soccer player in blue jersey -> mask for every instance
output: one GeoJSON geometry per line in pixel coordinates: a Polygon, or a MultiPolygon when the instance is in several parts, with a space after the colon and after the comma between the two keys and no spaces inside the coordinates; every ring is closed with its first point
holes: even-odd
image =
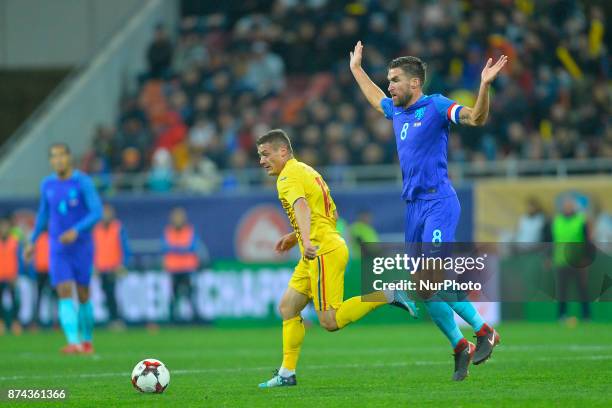
{"type": "MultiPolygon", "coordinates": [[[[473,108],[462,106],[439,94],[425,95],[422,88],[425,82],[426,64],[418,58],[411,56],[396,58],[388,65],[389,97],[371,80],[361,66],[363,46],[359,40],[350,56],[350,68],[362,92],[370,104],[388,119],[392,120],[403,179],[402,199],[406,202],[405,225],[405,241],[409,243],[453,242],[460,214],[460,205],[455,191],[448,177],[447,164],[447,151],[450,123],[474,126],[485,125],[489,110],[489,86],[507,62],[507,56],[502,56],[494,65],[492,59],[488,60],[481,74],[481,83],[476,102],[473,108]]],[[[467,377],[470,363],[479,364],[487,360],[500,339],[499,334],[485,322],[473,305],[466,301],[445,301],[435,295],[425,300],[425,305],[432,319],[449,340],[454,350],[455,364],[453,380],[460,381],[467,377]],[[475,329],[477,340],[476,346],[465,339],[454,320],[453,310],[475,329]]]]}
{"type": "Polygon", "coordinates": [[[61,351],[66,354],[93,353],[92,336],[94,323],[93,310],[90,300],[89,288],[93,264],[93,246],[91,230],[102,216],[102,205],[92,181],[85,173],[72,168],[70,148],[65,144],[56,142],[49,149],[50,164],[55,173],[45,178],[41,183],[39,208],[33,234],[25,249],[24,258],[31,259],[33,252],[33,244],[44,229],[48,226],[50,245],[50,274],[51,284],[56,288],[59,300],[59,319],[68,343],[61,351]],[[79,305],[73,301],[73,289],[76,284],[79,305]]]}

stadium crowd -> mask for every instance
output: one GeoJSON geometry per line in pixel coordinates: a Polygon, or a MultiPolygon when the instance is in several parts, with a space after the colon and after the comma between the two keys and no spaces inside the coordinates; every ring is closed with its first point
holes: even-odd
{"type": "Polygon", "coordinates": [[[608,83],[610,31],[606,31],[603,9],[573,0],[464,1],[457,1],[375,0],[350,3],[321,0],[304,1],[279,0],[272,2],[243,2],[242,8],[232,2],[232,13],[223,13],[222,5],[208,7],[207,14],[183,17],[176,31],[158,25],[146,56],[149,69],[138,78],[138,90],[121,101],[121,113],[114,127],[99,126],[90,152],[83,158],[83,167],[95,177],[102,188],[110,184],[113,174],[148,174],[146,184],[153,191],[166,191],[177,185],[200,192],[235,185],[235,180],[220,176],[218,170],[257,167],[255,138],[269,128],[282,127],[292,136],[297,158],[315,166],[330,166],[340,173],[346,166],[392,163],[396,160],[395,143],[390,123],[366,104],[348,69],[348,54],[358,39],[365,43],[365,68],[382,88],[386,89],[387,62],[399,55],[416,55],[428,63],[427,93],[442,93],[464,105],[473,105],[480,78],[480,72],[487,58],[505,54],[511,58],[507,68],[494,85],[489,123],[483,128],[454,127],[449,145],[450,162],[483,162],[496,160],[612,157],[612,129],[609,118],[610,94],[608,83]]]}

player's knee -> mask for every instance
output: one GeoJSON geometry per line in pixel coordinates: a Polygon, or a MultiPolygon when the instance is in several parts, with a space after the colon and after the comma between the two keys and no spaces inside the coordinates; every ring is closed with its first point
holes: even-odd
{"type": "Polygon", "coordinates": [[[72,297],[72,285],[65,283],[60,283],[62,284],[58,284],[56,288],[57,294],[59,298],[67,298],[72,297]]]}
{"type": "Polygon", "coordinates": [[[77,296],[80,303],[84,303],[88,301],[90,296],[89,295],[89,289],[85,287],[79,287],[77,290],[77,296]]]}
{"type": "Polygon", "coordinates": [[[279,305],[278,309],[281,316],[283,320],[287,320],[297,316],[299,313],[299,311],[296,311],[294,306],[290,304],[285,302],[281,302],[279,305]]]}

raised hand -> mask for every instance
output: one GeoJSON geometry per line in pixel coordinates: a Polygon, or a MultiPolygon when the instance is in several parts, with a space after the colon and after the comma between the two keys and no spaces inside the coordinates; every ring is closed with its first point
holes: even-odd
{"type": "Polygon", "coordinates": [[[62,234],[59,239],[61,243],[66,244],[70,244],[74,242],[78,237],[78,231],[74,229],[70,229],[62,234]]]}
{"type": "Polygon", "coordinates": [[[363,46],[361,42],[362,41],[358,41],[354,49],[350,54],[350,68],[351,70],[360,68],[361,67],[363,46]]]}
{"type": "Polygon", "coordinates": [[[275,246],[275,250],[280,253],[285,252],[289,250],[294,247],[297,243],[297,239],[295,233],[292,232],[281,237],[277,242],[275,246]]]}
{"type": "Polygon", "coordinates": [[[493,65],[492,58],[489,58],[481,74],[481,80],[483,84],[489,84],[493,82],[493,81],[501,70],[506,64],[509,58],[505,55],[502,55],[497,62],[493,65]]]}

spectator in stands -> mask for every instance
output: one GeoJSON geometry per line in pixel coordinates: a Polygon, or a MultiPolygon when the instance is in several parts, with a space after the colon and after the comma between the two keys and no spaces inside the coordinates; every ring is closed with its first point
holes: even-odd
{"type": "MultiPolygon", "coordinates": [[[[232,168],[238,171],[246,169],[247,164],[248,166],[249,159],[248,155],[242,150],[235,150],[229,159],[232,168]]],[[[239,187],[240,185],[238,175],[234,171],[226,173],[226,174],[222,181],[222,185],[224,190],[231,190],[239,187]]]]}
{"type": "Polygon", "coordinates": [[[388,30],[389,25],[388,16],[382,12],[375,12],[370,15],[368,23],[368,27],[369,29],[366,38],[366,43],[371,45],[375,49],[387,55],[393,55],[399,47],[397,34],[388,30]]]}
{"type": "Polygon", "coordinates": [[[90,165],[86,170],[92,179],[97,190],[101,193],[105,193],[111,189],[113,180],[112,175],[110,171],[110,167],[107,162],[105,158],[101,157],[94,157],[90,165]]]}
{"type": "MultiPolygon", "coordinates": [[[[463,8],[456,2],[411,2],[411,8],[398,10],[380,2],[360,2],[345,7],[336,2],[282,2],[254,5],[249,12],[185,17],[179,28],[176,54],[163,27],[157,30],[148,54],[151,72],[158,80],[143,84],[140,97],[155,95],[157,103],[153,107],[139,106],[138,98],[130,97],[122,104],[119,133],[111,152],[101,153],[114,171],[128,171],[122,158],[127,148],[137,148],[141,171],[151,168],[149,146],[163,147],[173,152],[175,146],[188,140],[205,145],[214,126],[216,138],[211,136],[207,156],[222,170],[232,168],[234,150],[250,151],[248,140],[258,122],[273,127],[290,127],[305,140],[295,139],[297,151],[305,154],[309,162],[327,166],[341,154],[329,154],[328,147],[338,144],[337,124],[342,127],[343,145],[349,149],[349,165],[391,163],[395,158],[395,141],[388,121],[378,122],[343,68],[347,53],[359,38],[369,47],[363,59],[376,82],[386,82],[386,61],[399,55],[418,55],[429,63],[428,94],[450,88],[451,96],[463,105],[472,105],[483,57],[501,53],[517,55],[497,82],[488,125],[481,129],[453,128],[449,154],[451,161],[474,163],[477,169],[492,160],[612,157],[612,134],[609,117],[611,103],[606,84],[609,79],[609,32],[601,7],[570,0],[544,6],[531,2],[497,2],[493,8],[483,2],[472,2],[463,8]],[[136,137],[123,126],[132,119],[140,120],[144,131],[154,131],[148,138],[136,137]],[[321,142],[311,145],[305,138],[312,125],[319,129],[321,142]],[[176,76],[172,79],[162,73],[169,70],[173,54],[176,76]],[[201,118],[206,118],[206,133],[202,133],[201,118]]],[[[257,164],[250,156],[246,168],[257,164]]]]}
{"type": "Polygon", "coordinates": [[[186,92],[182,90],[177,90],[171,95],[170,100],[170,106],[172,110],[178,113],[182,122],[188,124],[193,123],[193,109],[189,102],[186,92]]]}
{"type": "Polygon", "coordinates": [[[209,53],[202,39],[198,33],[194,31],[189,31],[182,35],[179,39],[178,45],[174,54],[174,58],[173,67],[175,72],[183,72],[189,69],[194,68],[200,69],[206,66],[210,58],[209,53]]]}
{"type": "Polygon", "coordinates": [[[170,215],[170,222],[164,232],[162,240],[162,249],[164,256],[163,261],[164,269],[170,276],[172,280],[173,298],[170,313],[173,321],[178,321],[178,307],[181,298],[186,298],[192,307],[192,311],[195,311],[195,304],[192,297],[191,284],[191,277],[197,270],[199,266],[199,260],[197,252],[197,246],[198,240],[194,226],[189,223],[185,209],[178,207],[173,209],[170,215]]]}
{"type": "Polygon", "coordinates": [[[105,204],[103,210],[103,219],[93,228],[94,252],[94,267],[101,280],[103,290],[109,315],[109,322],[112,328],[123,328],[123,323],[119,318],[115,291],[117,279],[126,273],[126,267],[129,261],[130,251],[126,230],[122,224],[116,217],[114,207],[109,204],[105,204]]]}
{"type": "Polygon", "coordinates": [[[249,90],[254,91],[259,98],[265,98],[269,96],[279,94],[284,87],[285,82],[284,73],[284,64],[281,58],[274,53],[269,51],[267,43],[261,42],[256,42],[252,47],[252,56],[247,65],[246,73],[242,79],[245,87],[249,90]]]}
{"type": "Polygon", "coordinates": [[[116,181],[117,188],[121,190],[128,190],[132,188],[136,185],[142,184],[138,177],[144,168],[143,158],[139,150],[133,147],[128,147],[121,152],[120,160],[120,165],[118,169],[118,174],[115,174],[114,178],[116,181]]]}
{"type": "MultiPolygon", "coordinates": [[[[36,300],[34,308],[34,315],[33,319],[34,325],[42,324],[40,317],[41,301],[44,293],[46,293],[49,298],[55,300],[56,298],[56,294],[51,285],[49,275],[49,261],[50,255],[49,238],[48,231],[44,230],[39,236],[34,245],[34,253],[32,261],[32,265],[36,274],[37,285],[36,300]]],[[[52,307],[50,310],[54,310],[52,307]]]]}
{"type": "Polygon", "coordinates": [[[200,152],[204,152],[208,147],[216,134],[216,127],[214,122],[209,120],[205,115],[199,115],[196,120],[193,127],[189,130],[188,142],[191,149],[200,152]]]}
{"type": "Polygon", "coordinates": [[[150,77],[155,79],[168,77],[170,73],[170,68],[172,63],[173,47],[165,28],[161,23],[156,26],[153,42],[149,46],[147,53],[147,59],[149,66],[149,73],[150,77]]]}
{"type": "Polygon", "coordinates": [[[3,324],[0,324],[0,335],[4,334],[6,329],[10,329],[14,335],[21,335],[22,328],[18,319],[18,314],[20,306],[18,290],[17,289],[17,280],[21,267],[21,250],[19,242],[15,236],[11,234],[11,220],[3,215],[0,219],[0,311],[2,312],[3,324]],[[10,306],[6,307],[5,296],[6,291],[10,296],[10,306]]]}
{"type": "Polygon", "coordinates": [[[363,150],[362,157],[361,159],[364,164],[369,165],[378,165],[384,163],[384,153],[380,145],[373,143],[369,143],[363,150]]]}
{"type": "Polygon", "coordinates": [[[172,166],[172,158],[168,150],[162,148],[156,151],[153,156],[153,165],[149,173],[147,185],[149,189],[156,192],[164,192],[168,191],[172,188],[174,181],[174,174],[172,166]]]}
{"type": "Polygon", "coordinates": [[[328,151],[330,167],[326,175],[326,177],[330,185],[340,184],[347,179],[347,173],[350,160],[348,151],[344,145],[340,143],[336,143],[329,146],[328,151]]]}
{"type": "Polygon", "coordinates": [[[148,151],[148,149],[152,142],[152,137],[141,120],[135,117],[131,117],[124,121],[120,131],[113,140],[112,151],[116,151],[119,153],[130,147],[137,149],[141,155],[145,155],[148,151]]]}
{"type": "Polygon", "coordinates": [[[189,164],[186,169],[182,174],[180,182],[183,188],[189,191],[201,193],[211,193],[217,188],[221,180],[217,167],[214,162],[204,155],[199,154],[197,151],[191,152],[191,158],[189,164]]]}

